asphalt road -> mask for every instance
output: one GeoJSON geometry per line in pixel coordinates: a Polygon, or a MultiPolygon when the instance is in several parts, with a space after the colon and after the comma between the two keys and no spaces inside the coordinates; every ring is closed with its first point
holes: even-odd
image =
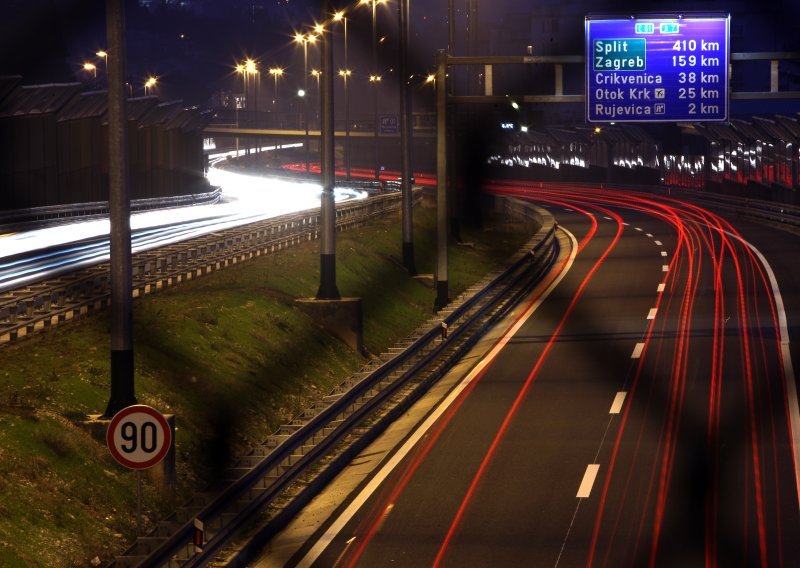
{"type": "MultiPolygon", "coordinates": [[[[800,566],[800,513],[792,425],[799,417],[786,337],[796,340],[800,315],[800,276],[794,265],[799,238],[755,225],[733,224],[687,204],[615,191],[535,190],[511,182],[494,190],[529,197],[548,207],[578,242],[577,254],[557,287],[363,504],[315,560],[315,566],[800,566]],[[762,251],[774,272],[768,270],[747,242],[762,251]],[[776,300],[773,274],[782,294],[776,300]]],[[[305,566],[311,541],[292,560],[305,566]]]]}

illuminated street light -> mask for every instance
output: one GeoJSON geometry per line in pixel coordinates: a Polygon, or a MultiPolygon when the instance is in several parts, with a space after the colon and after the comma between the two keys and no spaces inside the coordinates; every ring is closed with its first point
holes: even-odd
{"type": "Polygon", "coordinates": [[[435,84],[436,78],[434,74],[430,74],[426,77],[425,82],[427,84],[431,84],[431,83],[435,84]]]}
{"type": "MultiPolygon", "coordinates": [[[[309,34],[304,35],[297,32],[294,39],[297,44],[302,44],[304,57],[303,86],[303,93],[307,92],[308,88],[308,44],[316,42],[316,36],[309,34]]],[[[305,142],[306,172],[310,172],[310,143],[309,130],[308,107],[308,100],[304,96],[303,101],[304,108],[303,109],[305,134],[305,142]]],[[[321,25],[318,24],[315,28],[320,34],[323,31],[321,25]]]]}
{"type": "Polygon", "coordinates": [[[347,19],[344,11],[339,11],[334,14],[333,19],[336,22],[343,22],[344,28],[344,69],[339,71],[339,75],[343,78],[344,82],[345,112],[345,157],[346,177],[347,181],[351,179],[350,144],[350,119],[349,114],[350,108],[349,104],[348,79],[351,74],[348,62],[348,44],[347,19]]]}
{"type": "Polygon", "coordinates": [[[278,79],[284,74],[284,69],[275,67],[269,69],[269,74],[273,76],[274,80],[274,99],[273,103],[275,107],[277,107],[278,93],[278,79]]]}
{"type": "Polygon", "coordinates": [[[377,86],[380,81],[377,68],[377,44],[378,40],[377,35],[377,15],[376,8],[378,4],[387,2],[384,0],[360,0],[359,5],[371,5],[372,13],[372,65],[370,81],[374,83],[376,87],[374,91],[373,101],[374,129],[374,156],[375,180],[379,180],[378,157],[378,135],[379,131],[378,122],[378,91],[377,86]]]}
{"type": "Polygon", "coordinates": [[[97,69],[95,65],[89,62],[85,62],[83,65],[82,69],[88,72],[92,72],[93,78],[96,78],[97,74],[97,69]]]}
{"type": "Polygon", "coordinates": [[[153,86],[154,88],[157,83],[157,78],[153,76],[150,76],[144,84],[145,96],[147,96],[148,92],[148,88],[152,93],[153,86]]]}

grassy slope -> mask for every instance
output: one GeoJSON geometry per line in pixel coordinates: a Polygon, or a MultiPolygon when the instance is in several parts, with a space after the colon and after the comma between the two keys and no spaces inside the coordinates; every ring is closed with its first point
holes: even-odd
{"type": "MultiPolygon", "coordinates": [[[[327,334],[293,305],[293,298],[313,296],[318,285],[318,244],[308,243],[283,253],[255,260],[135,303],[136,390],[139,401],[177,416],[179,502],[222,468],[228,453],[249,447],[362,365],[364,359],[327,334]]],[[[100,314],[0,352],[0,566],[86,566],[96,555],[104,562],[123,550],[135,533],[135,475],[114,463],[97,432],[93,435],[80,424],[87,414],[103,412],[108,397],[108,315],[100,314]]],[[[342,295],[363,297],[366,349],[377,354],[410,332],[431,314],[433,291],[408,278],[399,263],[400,223],[397,215],[361,229],[337,235],[337,282],[342,295]]],[[[531,234],[532,228],[506,224],[491,231],[463,231],[464,239],[478,243],[476,248],[451,247],[451,292],[453,296],[507,258],[531,234]]],[[[418,270],[429,273],[433,271],[434,212],[418,208],[415,212],[415,241],[418,270]]],[[[172,504],[148,481],[143,499],[147,517],[156,518],[169,510],[172,504]]]]}

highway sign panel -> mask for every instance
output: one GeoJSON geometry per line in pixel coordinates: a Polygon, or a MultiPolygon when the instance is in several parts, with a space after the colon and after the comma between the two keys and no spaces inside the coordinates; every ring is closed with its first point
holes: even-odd
{"type": "Polygon", "coordinates": [[[397,134],[399,131],[399,123],[397,115],[381,115],[380,118],[380,134],[397,134]]]}
{"type": "Polygon", "coordinates": [[[591,122],[664,122],[687,121],[724,121],[728,119],[729,105],[729,35],[730,19],[728,15],[708,15],[664,16],[635,15],[626,18],[614,17],[588,16],[585,21],[586,41],[586,88],[587,120],[591,122]]]}
{"type": "Polygon", "coordinates": [[[151,407],[144,405],[133,405],[123,409],[114,416],[109,425],[106,436],[107,445],[113,457],[122,465],[131,469],[147,469],[157,464],[166,456],[169,451],[172,439],[171,431],[166,418],[159,412],[151,407]]]}

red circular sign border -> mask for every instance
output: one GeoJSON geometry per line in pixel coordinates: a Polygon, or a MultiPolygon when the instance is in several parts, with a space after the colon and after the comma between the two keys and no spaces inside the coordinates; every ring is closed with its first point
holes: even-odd
{"type": "Polygon", "coordinates": [[[164,416],[158,411],[150,406],[137,404],[126,407],[115,414],[109,424],[106,434],[106,443],[113,458],[120,464],[130,469],[148,469],[154,466],[164,459],[171,446],[171,440],[172,436],[169,424],[164,416]],[[164,443],[160,451],[152,458],[145,462],[133,462],[125,458],[116,448],[114,444],[114,430],[122,420],[128,416],[140,412],[149,415],[157,421],[162,427],[164,434],[164,443]]]}

